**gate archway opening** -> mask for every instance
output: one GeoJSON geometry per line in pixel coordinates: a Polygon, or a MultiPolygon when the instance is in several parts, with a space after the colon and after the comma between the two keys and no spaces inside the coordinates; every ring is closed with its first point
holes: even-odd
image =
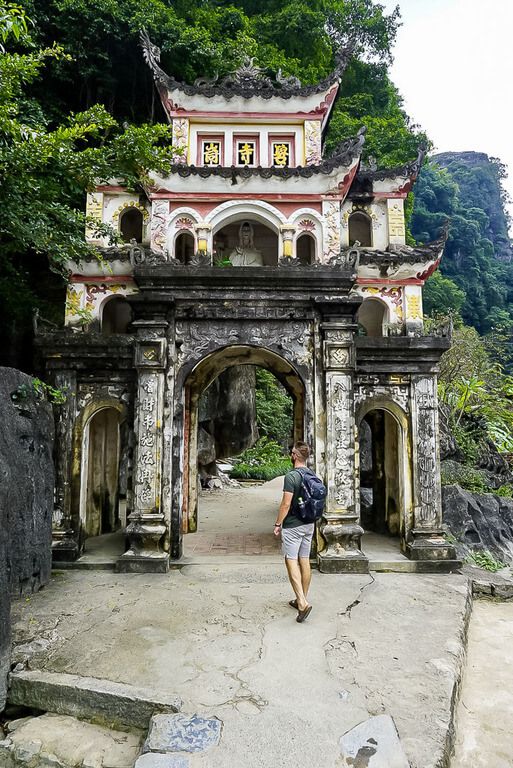
{"type": "MultiPolygon", "coordinates": [[[[200,498],[204,499],[206,494],[200,494],[201,478],[205,479],[204,474],[205,466],[198,466],[198,459],[205,461],[214,457],[208,451],[216,446],[216,442],[222,444],[224,453],[234,457],[256,440],[258,433],[248,434],[248,430],[238,428],[236,413],[230,414],[229,407],[227,423],[221,426],[221,434],[205,438],[205,431],[209,429],[210,406],[216,404],[207,402],[212,393],[217,398],[221,387],[222,396],[229,395],[232,386],[240,407],[244,411],[253,396],[255,376],[273,374],[267,381],[274,377],[278,382],[283,395],[291,397],[290,420],[290,435],[283,439],[283,462],[288,463],[287,452],[288,446],[294,439],[304,439],[305,419],[305,386],[299,374],[285,359],[266,349],[248,346],[232,346],[218,351],[201,361],[189,375],[185,383],[185,426],[182,489],[182,533],[202,532],[199,510],[200,498]],[[234,376],[226,376],[227,372],[238,374],[234,376]]],[[[236,494],[236,502],[243,507],[242,496],[249,490],[249,495],[258,489],[230,489],[219,490],[219,496],[236,494]]],[[[272,492],[276,497],[276,505],[281,495],[281,481],[274,479],[272,492]]],[[[265,528],[272,535],[272,519],[265,528]]],[[[240,522],[243,516],[236,522],[239,528],[245,528],[240,522]]],[[[226,529],[227,536],[235,532],[226,529]]],[[[216,490],[210,498],[214,501],[216,490]]],[[[241,424],[245,424],[243,413],[241,424]]],[[[272,514],[277,514],[274,506],[272,514]]],[[[258,520],[254,530],[258,530],[258,520]]],[[[202,514],[206,506],[202,505],[202,514]]]]}
{"type": "Polygon", "coordinates": [[[400,413],[399,407],[392,410],[387,407],[370,405],[360,417],[358,442],[360,465],[360,514],[361,524],[366,532],[399,539],[403,550],[411,516],[411,471],[407,439],[408,425],[405,415],[400,413]]]}
{"type": "Polygon", "coordinates": [[[120,531],[126,524],[126,479],[123,464],[126,463],[125,428],[124,415],[122,409],[111,406],[99,407],[87,420],[83,430],[81,453],[80,498],[80,523],[82,540],[86,540],[120,531]]]}

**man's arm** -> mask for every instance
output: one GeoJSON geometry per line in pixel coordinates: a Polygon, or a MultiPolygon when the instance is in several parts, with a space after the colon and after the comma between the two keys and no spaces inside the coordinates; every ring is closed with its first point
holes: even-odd
{"type": "Polygon", "coordinates": [[[274,534],[279,535],[281,528],[283,522],[289,511],[294,493],[290,492],[284,491],[280,505],[274,529],[274,534]]]}

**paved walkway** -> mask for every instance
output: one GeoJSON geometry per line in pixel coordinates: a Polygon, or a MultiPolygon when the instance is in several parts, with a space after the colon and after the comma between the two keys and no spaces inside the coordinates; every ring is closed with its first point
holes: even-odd
{"type": "Polygon", "coordinates": [[[377,714],[392,717],[412,768],[434,768],[443,762],[452,715],[451,702],[463,655],[462,632],[469,594],[464,576],[381,574],[374,576],[314,574],[310,598],[314,608],[307,622],[300,626],[287,602],[291,597],[282,562],[268,563],[255,557],[249,565],[218,563],[188,566],[165,575],[120,575],[103,571],[59,571],[46,589],[15,607],[16,660],[28,659],[31,668],[104,678],[178,695],[184,700],[184,714],[219,718],[223,723],[220,745],[189,757],[189,768],[262,768],[281,767],[337,768],[350,764],[342,761],[339,741],[344,734],[377,714]]]}

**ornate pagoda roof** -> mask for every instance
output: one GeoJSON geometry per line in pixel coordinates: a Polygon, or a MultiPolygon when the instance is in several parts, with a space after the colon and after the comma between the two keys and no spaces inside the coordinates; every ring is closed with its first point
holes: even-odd
{"type": "Polygon", "coordinates": [[[433,274],[439,265],[441,260],[448,235],[448,222],[446,222],[439,238],[429,243],[414,246],[391,244],[384,250],[351,246],[359,252],[358,262],[360,266],[360,275],[364,277],[396,279],[407,277],[414,277],[423,281],[433,274]]]}
{"type": "Polygon", "coordinates": [[[387,181],[391,191],[409,192],[417,178],[424,161],[426,155],[426,151],[425,147],[420,147],[416,159],[409,163],[399,166],[389,168],[379,169],[372,167],[364,167],[361,165],[352,184],[348,197],[351,198],[363,198],[372,197],[377,188],[382,188],[387,181]]]}
{"type": "Polygon", "coordinates": [[[283,99],[302,98],[324,93],[339,82],[348,64],[353,51],[352,47],[339,49],[335,55],[336,65],[333,71],[324,79],[313,85],[303,86],[298,78],[283,76],[280,69],[274,76],[254,64],[254,58],[247,57],[238,69],[221,78],[217,76],[211,79],[199,78],[192,85],[181,82],[164,72],[160,66],[160,50],[150,39],[145,29],[139,34],[144,57],[153,74],[157,87],[172,91],[180,91],[188,96],[202,96],[209,99],[218,96],[229,100],[236,96],[248,99],[255,97],[266,99],[278,98],[283,99]]]}

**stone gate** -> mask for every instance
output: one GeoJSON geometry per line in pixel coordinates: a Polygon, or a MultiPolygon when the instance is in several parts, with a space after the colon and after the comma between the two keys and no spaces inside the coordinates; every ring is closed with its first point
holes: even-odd
{"type": "Polygon", "coordinates": [[[166,571],[170,561],[181,558],[183,537],[197,528],[197,462],[198,402],[202,392],[227,367],[249,364],[271,369],[294,400],[294,435],[312,445],[315,469],[327,481],[328,499],[318,538],[318,563],[322,572],[366,571],[369,563],[361,548],[363,518],[399,537],[403,551],[427,570],[450,566],[455,553],[442,537],[438,443],[436,374],[439,357],[449,345],[448,337],[423,335],[422,285],[440,262],[445,239],[420,247],[405,246],[404,201],[417,175],[423,156],[407,167],[379,170],[364,169],[360,161],[365,131],[343,143],[334,157],[322,159],[321,143],[348,55],[340,53],[333,75],[315,86],[302,87],[295,79],[272,79],[249,63],[219,83],[180,84],[160,70],[158,49],[144,36],[143,47],[172,127],[176,162],[167,178],[152,173],[152,185],[144,195],[133,194],[115,180],[88,196],[88,214],[116,227],[127,245],[110,247],[91,230],[86,235],[102,252],[103,260],[70,265],[65,330],[38,336],[50,377],[69,394],[58,416],[57,488],[54,533],[54,559],[71,560],[80,555],[87,536],[110,531],[126,522],[126,550],[116,564],[120,571],[166,571]]]}

